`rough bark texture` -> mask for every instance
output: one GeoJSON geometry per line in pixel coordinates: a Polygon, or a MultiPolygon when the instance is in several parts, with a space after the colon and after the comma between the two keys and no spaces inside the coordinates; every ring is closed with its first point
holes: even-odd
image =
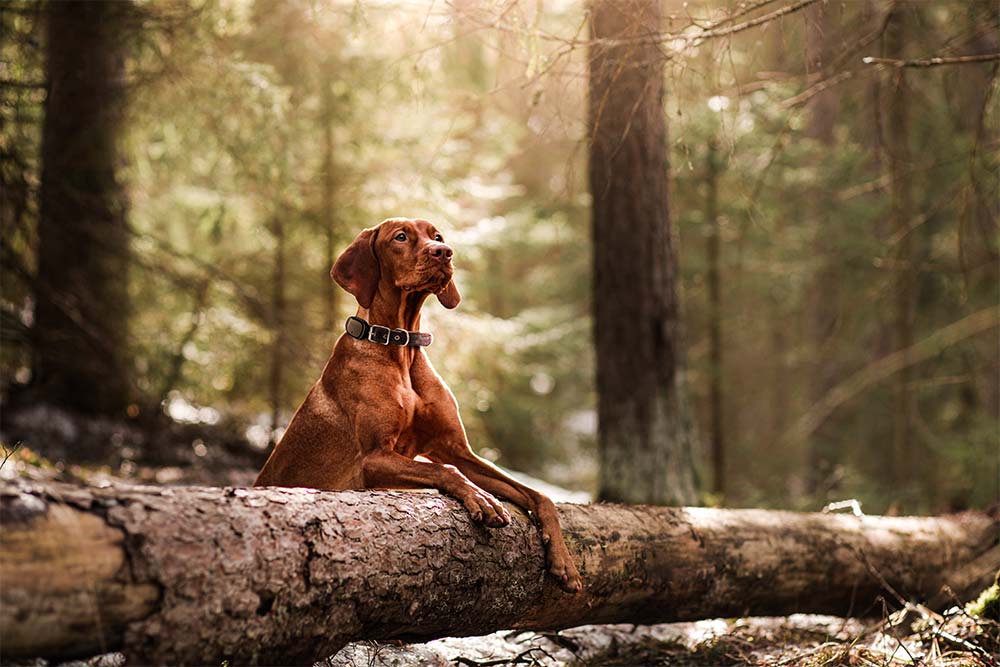
{"type": "Polygon", "coordinates": [[[668,165],[663,94],[663,56],[655,40],[637,39],[659,31],[661,20],[658,0],[626,0],[591,3],[592,45],[590,49],[589,119],[591,142],[589,168],[594,258],[594,307],[601,476],[599,495],[603,500],[665,504],[691,503],[696,499],[692,457],[693,430],[684,386],[684,363],[676,271],[676,243],[671,230],[668,207],[668,165]],[[623,44],[600,40],[625,40],[623,44]]]}
{"type": "Polygon", "coordinates": [[[997,519],[974,513],[945,518],[886,518],[765,511],[608,505],[561,505],[560,512],[568,543],[584,578],[584,593],[564,595],[544,574],[543,550],[537,531],[514,506],[512,525],[494,531],[474,524],[458,503],[435,492],[323,492],[301,489],[111,487],[99,489],[56,484],[8,483],[0,487],[0,515],[4,528],[0,545],[0,639],[4,659],[82,656],[113,649],[125,650],[133,664],[306,663],[331,655],[351,639],[414,639],[483,634],[502,628],[562,628],[588,623],[643,623],[803,611],[843,615],[880,612],[873,602],[885,582],[907,597],[931,597],[956,572],[998,543],[997,519]]]}
{"type": "Polygon", "coordinates": [[[127,274],[129,246],[124,213],[124,194],[116,179],[117,155],[116,141],[123,102],[122,26],[131,6],[128,2],[47,3],[47,92],[43,133],[35,323],[33,347],[36,386],[40,399],[91,414],[123,415],[129,399],[129,375],[126,362],[128,311],[127,274]]]}

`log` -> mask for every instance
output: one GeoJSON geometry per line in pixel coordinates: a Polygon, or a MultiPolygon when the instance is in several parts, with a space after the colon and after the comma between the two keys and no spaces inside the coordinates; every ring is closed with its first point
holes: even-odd
{"type": "Polygon", "coordinates": [[[133,664],[309,664],[358,639],[426,640],[446,636],[480,635],[504,628],[555,629],[594,623],[643,623],[799,612],[857,615],[882,612],[874,603],[886,584],[913,600],[931,598],[957,572],[997,545],[1000,525],[996,516],[973,512],[938,518],[861,517],[776,511],[561,504],[559,508],[567,540],[584,577],[584,593],[565,595],[544,575],[543,552],[537,531],[520,509],[510,505],[512,525],[497,530],[475,525],[458,503],[435,492],[321,492],[305,489],[270,489],[114,486],[100,488],[18,481],[0,483],[0,645],[5,662],[33,657],[70,658],[121,649],[133,664]]]}

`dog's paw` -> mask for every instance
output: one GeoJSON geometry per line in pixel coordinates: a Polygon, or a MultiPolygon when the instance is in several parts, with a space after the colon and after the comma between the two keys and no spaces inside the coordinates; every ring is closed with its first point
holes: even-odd
{"type": "Polygon", "coordinates": [[[469,494],[463,501],[473,520],[489,527],[496,528],[509,525],[511,519],[509,513],[500,501],[488,493],[478,491],[469,494]]]}
{"type": "Polygon", "coordinates": [[[494,520],[486,524],[492,527],[503,527],[509,525],[511,522],[511,517],[508,511],[500,501],[494,497],[490,495],[491,504],[495,512],[495,516],[491,518],[494,520]]]}
{"type": "Polygon", "coordinates": [[[561,588],[566,592],[572,594],[579,593],[583,588],[582,580],[579,573],[568,554],[562,555],[550,553],[548,558],[549,562],[548,572],[554,577],[561,588]]]}

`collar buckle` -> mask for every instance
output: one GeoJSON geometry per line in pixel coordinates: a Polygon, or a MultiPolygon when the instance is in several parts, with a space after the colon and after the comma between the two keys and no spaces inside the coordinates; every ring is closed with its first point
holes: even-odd
{"type": "Polygon", "coordinates": [[[367,338],[371,342],[388,346],[390,342],[390,335],[392,330],[387,327],[379,325],[370,325],[367,338]]]}

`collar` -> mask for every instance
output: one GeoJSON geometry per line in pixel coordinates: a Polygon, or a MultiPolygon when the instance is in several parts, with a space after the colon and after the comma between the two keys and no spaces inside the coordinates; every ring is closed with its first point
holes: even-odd
{"type": "Polygon", "coordinates": [[[347,319],[345,326],[346,333],[353,338],[360,340],[366,340],[377,344],[416,347],[429,346],[434,339],[431,333],[413,332],[402,329],[394,329],[383,326],[371,324],[358,317],[352,316],[347,319]]]}

